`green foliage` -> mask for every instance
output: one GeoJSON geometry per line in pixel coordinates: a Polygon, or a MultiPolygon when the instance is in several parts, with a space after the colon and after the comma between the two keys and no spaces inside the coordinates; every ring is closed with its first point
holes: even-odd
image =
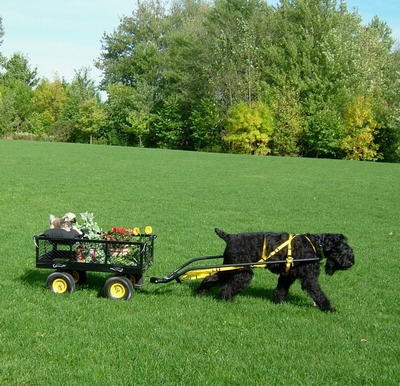
{"type": "Polygon", "coordinates": [[[17,53],[12,55],[11,59],[5,59],[2,65],[5,73],[0,74],[0,83],[7,85],[10,82],[19,81],[28,86],[32,88],[38,84],[39,80],[37,76],[37,69],[31,69],[29,65],[28,60],[25,56],[17,53]]]}
{"type": "Polygon", "coordinates": [[[64,108],[64,105],[67,99],[67,94],[65,86],[59,78],[56,78],[54,81],[44,80],[35,88],[34,93],[33,101],[35,105],[38,112],[48,111],[50,114],[53,122],[57,121],[61,114],[64,108]]]}
{"type": "Polygon", "coordinates": [[[305,127],[304,119],[299,98],[299,93],[295,90],[287,88],[276,89],[272,98],[272,111],[275,119],[274,130],[271,139],[271,144],[272,154],[277,155],[297,156],[300,152],[300,148],[299,143],[301,135],[304,131],[305,127]]]}
{"type": "Polygon", "coordinates": [[[106,124],[107,118],[106,113],[99,102],[97,98],[90,98],[82,102],[79,106],[78,114],[77,119],[77,127],[76,134],[79,139],[86,142],[89,140],[92,142],[92,137],[97,135],[102,127],[106,124]]]}
{"type": "Polygon", "coordinates": [[[166,4],[157,0],[140,1],[130,16],[123,17],[115,30],[103,36],[101,55],[96,64],[103,74],[101,87],[107,94],[107,101],[103,104],[86,68],[79,70],[71,83],[41,80],[37,87],[37,75],[23,55],[15,54],[9,59],[0,56],[1,113],[0,118],[0,134],[28,131],[46,134],[55,140],[82,141],[94,140],[112,144],[164,147],[178,149],[224,151],[228,147],[222,137],[233,129],[227,126],[231,112],[237,105],[263,103],[269,107],[274,118],[273,132],[251,131],[230,138],[231,150],[259,154],[339,158],[346,157],[369,160],[400,161],[400,112],[399,54],[393,46],[392,32],[385,22],[375,17],[368,25],[363,25],[359,14],[347,8],[346,2],[335,0],[283,0],[273,7],[263,0],[184,0],[166,4]],[[370,97],[371,112],[375,127],[366,132],[358,131],[359,137],[343,130],[350,127],[345,112],[359,95],[370,97]]]}
{"type": "Polygon", "coordinates": [[[220,150],[222,145],[222,138],[221,134],[223,127],[223,121],[222,114],[217,105],[216,102],[210,99],[202,99],[193,109],[189,120],[192,133],[191,137],[193,141],[194,150],[214,150],[212,151],[220,150]]]}
{"type": "Polygon", "coordinates": [[[19,79],[7,79],[7,85],[0,85],[0,117],[0,124],[2,128],[0,132],[6,133],[19,132],[25,132],[27,129],[27,120],[34,109],[33,102],[33,93],[30,87],[19,79]]]}
{"type": "Polygon", "coordinates": [[[45,110],[40,112],[36,111],[33,112],[28,121],[29,127],[31,132],[39,137],[46,133],[48,134],[52,131],[50,129],[54,123],[54,119],[49,110],[45,110]]]}
{"type": "Polygon", "coordinates": [[[260,102],[257,102],[249,106],[245,103],[241,102],[231,108],[228,113],[227,122],[227,131],[223,139],[229,143],[230,148],[233,152],[250,154],[265,155],[271,151],[268,146],[273,130],[273,119],[269,108],[260,102]]]}
{"type": "Polygon", "coordinates": [[[342,125],[342,120],[340,114],[337,112],[326,109],[317,112],[308,118],[307,123],[307,128],[301,139],[302,142],[303,154],[308,157],[327,158],[341,158],[342,152],[341,146],[344,138],[344,133],[342,125]]]}
{"type": "Polygon", "coordinates": [[[344,115],[344,128],[345,136],[342,143],[342,148],[345,153],[345,159],[356,160],[376,160],[380,157],[378,151],[378,147],[374,142],[374,134],[377,128],[373,115],[371,99],[364,97],[356,97],[350,105],[346,109],[344,115]]]}
{"type": "Polygon", "coordinates": [[[153,116],[149,139],[151,145],[156,145],[156,147],[173,149],[182,148],[184,137],[184,129],[179,102],[175,99],[169,98],[163,105],[153,116]]]}
{"type": "Polygon", "coordinates": [[[130,112],[126,120],[128,124],[125,125],[125,131],[133,134],[138,137],[139,141],[139,147],[143,147],[143,137],[147,135],[150,131],[149,126],[151,120],[151,116],[147,113],[143,111],[137,112],[130,112]]]}

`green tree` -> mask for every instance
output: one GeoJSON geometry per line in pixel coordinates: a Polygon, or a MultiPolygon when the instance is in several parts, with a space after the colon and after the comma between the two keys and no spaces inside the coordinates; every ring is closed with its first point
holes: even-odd
{"type": "Polygon", "coordinates": [[[273,131],[273,120],[271,112],[264,104],[257,102],[250,106],[243,102],[239,102],[229,110],[227,121],[227,130],[226,135],[222,138],[228,143],[231,150],[236,153],[242,153],[262,155],[267,155],[272,150],[268,147],[271,139],[271,135],[273,131]]]}
{"type": "Polygon", "coordinates": [[[284,87],[271,91],[272,97],[268,97],[267,99],[272,99],[271,102],[273,115],[275,119],[274,128],[271,140],[271,144],[272,154],[276,155],[295,156],[300,155],[300,138],[304,132],[305,122],[299,98],[299,91],[284,87]]]}
{"type": "Polygon", "coordinates": [[[0,85],[0,116],[2,116],[1,123],[2,128],[0,130],[2,134],[11,133],[18,131],[27,131],[29,127],[28,120],[34,109],[32,101],[33,93],[31,88],[20,80],[14,79],[7,79],[7,85],[0,85]]]}
{"type": "Polygon", "coordinates": [[[259,99],[262,89],[259,67],[261,63],[260,48],[261,38],[266,32],[261,28],[265,25],[261,22],[260,15],[269,11],[264,2],[256,0],[217,0],[214,7],[209,13],[206,22],[207,31],[206,40],[208,47],[207,53],[209,57],[207,68],[213,92],[226,111],[233,104],[243,101],[250,103],[255,100],[259,99]]]}
{"type": "Polygon", "coordinates": [[[29,128],[28,120],[34,109],[32,101],[33,93],[32,88],[37,82],[36,69],[31,70],[27,59],[22,54],[14,54],[10,59],[2,58],[1,63],[2,71],[0,74],[0,115],[2,116],[0,126],[0,134],[11,133],[18,131],[27,131],[29,128]]]}
{"type": "Polygon", "coordinates": [[[139,142],[139,147],[143,147],[143,137],[149,134],[150,128],[151,116],[144,111],[130,112],[126,118],[127,122],[125,126],[125,130],[130,133],[134,135],[138,138],[139,142]]]}
{"type": "Polygon", "coordinates": [[[79,106],[76,125],[76,137],[79,141],[84,142],[88,142],[92,143],[93,136],[98,136],[101,128],[106,124],[107,116],[106,112],[99,102],[98,98],[90,98],[84,100],[79,106]]]}
{"type": "Polygon", "coordinates": [[[70,84],[66,85],[66,99],[63,105],[63,109],[58,120],[53,127],[56,135],[63,140],[70,140],[87,142],[91,142],[94,136],[100,136],[101,130],[105,127],[107,114],[94,82],[90,77],[90,72],[89,68],[82,68],[74,72],[76,73],[70,84]]]}
{"type": "Polygon", "coordinates": [[[33,101],[37,112],[41,113],[48,112],[51,117],[52,122],[56,122],[59,118],[64,109],[64,105],[67,99],[67,94],[66,87],[58,77],[54,81],[50,81],[46,79],[42,80],[36,88],[35,87],[33,101]]]}
{"type": "Polygon", "coordinates": [[[203,98],[199,102],[192,110],[189,122],[194,150],[220,151],[223,145],[222,141],[223,119],[224,121],[223,115],[215,101],[207,98],[203,98]]]}
{"type": "Polygon", "coordinates": [[[181,115],[181,108],[178,100],[172,97],[165,100],[162,107],[157,110],[153,115],[149,138],[150,138],[150,146],[156,146],[162,148],[177,149],[185,147],[184,122],[181,115]]]}
{"type": "Polygon", "coordinates": [[[4,71],[0,76],[0,82],[5,85],[12,83],[16,80],[26,85],[31,88],[35,87],[38,83],[39,79],[37,75],[37,68],[32,69],[29,65],[28,60],[24,55],[18,53],[14,53],[10,59],[4,59],[2,65],[4,71]]]}
{"type": "Polygon", "coordinates": [[[118,84],[107,86],[107,91],[108,97],[105,106],[108,117],[106,132],[104,134],[108,139],[109,142],[113,144],[126,145],[136,143],[130,141],[129,134],[130,133],[123,129],[126,127],[128,117],[131,111],[136,111],[136,95],[134,87],[124,85],[120,83],[118,84]]]}
{"type": "Polygon", "coordinates": [[[346,109],[344,113],[344,128],[345,136],[342,143],[342,148],[345,153],[345,158],[353,160],[379,160],[378,147],[374,142],[374,136],[377,126],[373,116],[373,108],[371,98],[361,97],[356,97],[350,105],[346,109]]]}
{"type": "Polygon", "coordinates": [[[103,71],[104,77],[102,83],[104,88],[110,85],[121,83],[125,85],[134,87],[140,81],[145,81],[151,85],[156,85],[160,82],[159,71],[163,61],[163,48],[165,32],[164,27],[164,23],[165,11],[159,1],[139,1],[137,8],[130,17],[123,17],[118,27],[113,33],[104,35],[102,41],[102,50],[100,58],[96,64],[99,69],[103,71]]]}

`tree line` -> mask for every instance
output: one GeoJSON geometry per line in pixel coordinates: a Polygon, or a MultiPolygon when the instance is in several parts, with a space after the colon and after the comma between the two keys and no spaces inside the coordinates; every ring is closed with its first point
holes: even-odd
{"type": "MultiPolygon", "coordinates": [[[[106,95],[104,102],[87,68],[77,70],[73,81],[38,79],[37,70],[30,67],[27,58],[20,54],[0,58],[0,136],[31,135],[42,139],[77,142],[88,142],[190,150],[315,157],[396,162],[400,160],[400,54],[387,24],[376,17],[366,26],[358,13],[348,9],[345,1],[329,0],[281,0],[275,7],[262,0],[180,0],[167,7],[160,1],[140,1],[130,16],[124,16],[113,32],[103,35],[101,53],[95,64],[102,72],[100,88],[106,95]]],[[[3,33],[0,20],[0,44],[3,33]]]]}

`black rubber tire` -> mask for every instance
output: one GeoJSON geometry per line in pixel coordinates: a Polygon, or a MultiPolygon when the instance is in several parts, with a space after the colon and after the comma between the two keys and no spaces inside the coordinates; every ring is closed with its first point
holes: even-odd
{"type": "Polygon", "coordinates": [[[70,293],[74,292],[75,288],[75,281],[73,277],[70,273],[66,272],[52,272],[48,277],[46,283],[46,287],[52,292],[57,294],[70,293]]]}
{"type": "Polygon", "coordinates": [[[104,289],[105,293],[108,298],[114,300],[128,300],[132,297],[134,290],[132,282],[128,278],[124,276],[115,276],[110,278],[105,282],[104,289]]]}

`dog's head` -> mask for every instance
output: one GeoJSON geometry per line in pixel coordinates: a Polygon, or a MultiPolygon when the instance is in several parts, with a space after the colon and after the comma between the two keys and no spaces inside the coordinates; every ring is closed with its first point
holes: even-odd
{"type": "Polygon", "coordinates": [[[347,239],[344,235],[340,234],[322,234],[321,237],[321,245],[324,254],[327,259],[325,267],[325,271],[327,275],[332,275],[338,270],[344,270],[348,269],[353,265],[355,261],[353,251],[349,245],[347,239]]]}
{"type": "Polygon", "coordinates": [[[74,213],[68,212],[70,213],[66,213],[60,220],[60,228],[65,230],[68,231],[72,230],[74,225],[76,222],[76,216],[74,213]]]}
{"type": "Polygon", "coordinates": [[[62,219],[64,222],[68,222],[72,224],[75,224],[77,220],[76,219],[76,215],[74,213],[70,212],[64,215],[62,219]]]}
{"type": "Polygon", "coordinates": [[[50,224],[50,229],[59,228],[69,231],[72,229],[74,224],[76,224],[76,215],[70,212],[65,214],[62,218],[58,218],[52,215],[51,214],[49,218],[50,224]]]}

